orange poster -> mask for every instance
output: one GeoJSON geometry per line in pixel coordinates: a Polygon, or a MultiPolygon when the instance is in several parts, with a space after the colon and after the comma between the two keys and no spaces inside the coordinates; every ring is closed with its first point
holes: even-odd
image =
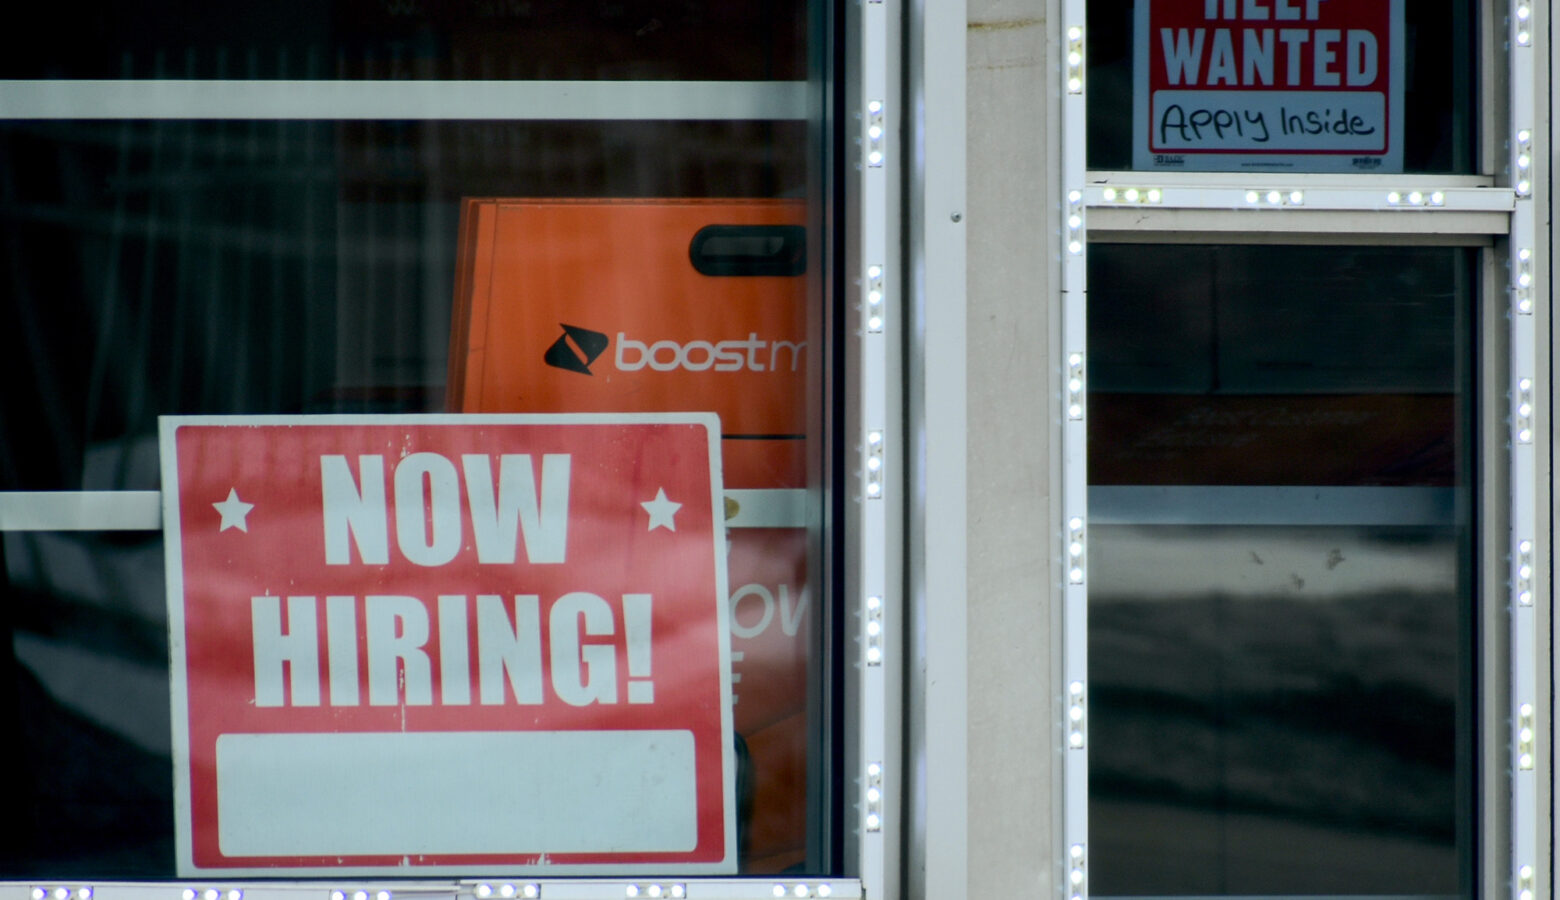
{"type": "Polygon", "coordinates": [[[743,871],[778,871],[806,860],[807,671],[817,615],[808,580],[806,519],[795,513],[776,519],[773,509],[806,509],[795,498],[807,488],[807,459],[817,433],[807,387],[818,349],[808,330],[804,205],[794,200],[547,200],[476,198],[463,204],[450,356],[449,407],[454,412],[714,412],[719,416],[729,542],[730,614],[741,862],[743,871]],[[743,505],[769,508],[757,527],[744,527],[743,505]]]}

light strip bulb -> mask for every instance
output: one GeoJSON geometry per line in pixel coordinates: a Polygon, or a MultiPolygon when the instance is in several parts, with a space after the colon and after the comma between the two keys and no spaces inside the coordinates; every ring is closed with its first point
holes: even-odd
{"type": "Polygon", "coordinates": [[[1517,756],[1517,767],[1521,770],[1530,770],[1534,769],[1535,757],[1534,709],[1532,704],[1524,703],[1519,708],[1517,722],[1517,740],[1516,744],[1517,756]]]}
{"type": "Polygon", "coordinates": [[[1071,420],[1082,420],[1085,412],[1085,393],[1086,387],[1083,354],[1075,352],[1069,355],[1067,375],[1067,418],[1071,420]]]}
{"type": "Polygon", "coordinates": [[[1068,888],[1070,900],[1083,900],[1087,895],[1086,862],[1086,847],[1082,844],[1073,844],[1069,849],[1069,863],[1068,888]]]}
{"type": "Polygon", "coordinates": [[[1085,746],[1086,722],[1086,712],[1084,686],[1082,682],[1076,681],[1069,686],[1067,715],[1068,719],[1068,745],[1070,749],[1081,749],[1085,746]]]}
{"type": "Polygon", "coordinates": [[[1083,201],[1083,193],[1079,190],[1075,189],[1069,192],[1066,223],[1067,229],[1067,248],[1070,255],[1081,255],[1084,250],[1085,207],[1083,201]]]}
{"type": "Polygon", "coordinates": [[[1067,538],[1067,550],[1068,582],[1074,584],[1083,584],[1085,577],[1085,536],[1083,518],[1075,517],[1068,521],[1067,538]]]}
{"type": "Polygon", "coordinates": [[[1517,197],[1527,197],[1531,195],[1531,177],[1533,156],[1532,135],[1531,130],[1523,129],[1517,132],[1514,144],[1515,153],[1513,186],[1517,197]]]}
{"type": "Polygon", "coordinates": [[[1517,442],[1523,444],[1533,443],[1533,381],[1525,377],[1519,380],[1512,410],[1513,431],[1517,442]]]}
{"type": "Polygon", "coordinates": [[[867,166],[877,168],[883,166],[885,157],[884,147],[886,136],[885,114],[884,105],[881,100],[872,100],[867,104],[866,125],[866,133],[867,139],[865,144],[867,166]]]}
{"type": "Polygon", "coordinates": [[[864,656],[868,666],[878,666],[882,664],[884,653],[884,624],[883,601],[881,597],[875,595],[867,597],[865,605],[865,618],[863,626],[864,636],[864,656]]]}
{"type": "Polygon", "coordinates": [[[1067,89],[1070,94],[1082,94],[1084,84],[1084,52],[1083,31],[1081,27],[1073,26],[1067,30],[1067,42],[1066,71],[1067,89]]]}
{"type": "Polygon", "coordinates": [[[1517,543],[1515,588],[1517,604],[1521,606],[1531,606],[1533,602],[1533,546],[1531,541],[1524,539],[1517,543]]]}
{"type": "Polygon", "coordinates": [[[864,482],[866,496],[870,499],[879,499],[883,496],[884,483],[883,479],[885,462],[884,441],[883,432],[875,430],[869,432],[867,440],[867,450],[864,465],[865,469],[864,482]]]}
{"type": "Polygon", "coordinates": [[[864,800],[864,825],[867,831],[874,832],[881,830],[883,817],[882,797],[883,793],[883,776],[884,768],[881,762],[873,762],[867,766],[863,792],[864,800]]]}
{"type": "Polygon", "coordinates": [[[866,301],[864,306],[866,331],[870,333],[882,333],[884,325],[884,271],[881,265],[874,264],[868,267],[866,283],[866,301]]]}

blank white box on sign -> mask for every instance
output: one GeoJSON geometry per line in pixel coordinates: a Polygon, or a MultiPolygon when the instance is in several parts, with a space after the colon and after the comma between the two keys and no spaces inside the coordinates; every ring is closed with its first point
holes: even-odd
{"type": "Polygon", "coordinates": [[[224,855],[254,857],[381,854],[687,852],[697,845],[697,803],[694,738],[690,730],[625,731],[288,734],[226,734],[216,740],[220,848],[224,855]]]}

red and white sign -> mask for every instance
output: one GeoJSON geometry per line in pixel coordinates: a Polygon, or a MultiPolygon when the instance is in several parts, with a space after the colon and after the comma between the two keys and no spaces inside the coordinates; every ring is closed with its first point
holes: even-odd
{"type": "Polygon", "coordinates": [[[1403,151],[1404,0],[1136,0],[1134,36],[1134,169],[1153,170],[1340,172],[1402,172],[1403,151]]]}
{"type": "Polygon", "coordinates": [[[179,874],[730,873],[736,866],[729,628],[718,418],[711,414],[645,414],[164,418],[160,427],[170,617],[179,874]]]}

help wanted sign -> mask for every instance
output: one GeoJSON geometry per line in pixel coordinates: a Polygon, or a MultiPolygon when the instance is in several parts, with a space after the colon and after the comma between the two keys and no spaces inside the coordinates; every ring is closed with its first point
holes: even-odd
{"type": "Polygon", "coordinates": [[[736,864],[727,593],[718,422],[713,414],[163,418],[161,432],[173,685],[179,874],[318,874],[732,872],[736,864]]]}
{"type": "Polygon", "coordinates": [[[1404,0],[1136,0],[1134,36],[1134,168],[1159,170],[1341,172],[1402,172],[1403,145],[1404,0]]]}

